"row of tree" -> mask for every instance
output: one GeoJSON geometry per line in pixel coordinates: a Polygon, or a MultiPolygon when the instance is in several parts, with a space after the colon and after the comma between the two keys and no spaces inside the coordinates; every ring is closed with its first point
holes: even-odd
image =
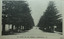
{"type": "MultiPolygon", "coordinates": [[[[12,32],[16,32],[29,30],[32,29],[33,25],[34,27],[34,22],[30,12],[32,11],[30,10],[29,6],[26,1],[3,1],[2,10],[2,33],[3,35],[7,34],[11,34],[9,33],[12,32]],[[8,32],[5,30],[6,24],[11,25],[13,25],[10,27],[12,27],[8,32]],[[15,30],[14,28],[15,26],[15,30]],[[22,28],[22,29],[21,30],[21,28],[22,28]],[[18,30],[19,30],[20,31],[18,31],[18,30]],[[9,31],[10,31],[10,32],[9,32],[9,31]]],[[[46,10],[43,15],[43,17],[42,15],[38,24],[39,29],[44,30],[42,31],[54,32],[55,30],[58,31],[62,32],[62,23],[61,14],[57,14],[59,13],[53,1],[50,1],[50,2],[46,10]]]]}
{"type": "MultiPolygon", "coordinates": [[[[17,33],[19,29],[20,31],[22,26],[23,28],[22,29],[23,31],[32,29],[32,28],[34,25],[33,19],[30,12],[32,11],[30,10],[29,6],[26,1],[3,1],[2,4],[3,2],[2,9],[2,33],[3,35],[7,33],[5,29],[6,25],[5,27],[6,24],[11,25],[12,25],[11,31],[14,31],[14,27],[15,25],[15,30],[17,33]]],[[[8,31],[8,33],[9,33],[9,32],[8,31]]]]}
{"type": "Polygon", "coordinates": [[[46,10],[43,15],[43,17],[42,15],[38,24],[38,26],[41,30],[49,32],[54,32],[55,30],[58,31],[62,32],[62,22],[61,13],[60,15],[53,1],[50,1],[48,6],[46,10]]]}

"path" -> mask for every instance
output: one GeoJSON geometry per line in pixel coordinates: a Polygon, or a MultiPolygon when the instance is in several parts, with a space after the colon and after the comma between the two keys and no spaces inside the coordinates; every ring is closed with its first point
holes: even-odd
{"type": "Polygon", "coordinates": [[[41,31],[38,27],[32,27],[34,28],[25,33],[15,33],[18,35],[26,35],[24,36],[29,35],[35,36],[33,35],[39,36],[43,36],[41,35],[45,36],[43,35],[48,36],[46,35],[56,36],[60,35],[59,32],[54,33],[50,33],[41,31]]]}

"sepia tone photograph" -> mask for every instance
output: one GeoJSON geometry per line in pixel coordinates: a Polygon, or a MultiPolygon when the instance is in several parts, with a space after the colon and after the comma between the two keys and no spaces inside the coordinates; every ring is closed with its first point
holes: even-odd
{"type": "Polygon", "coordinates": [[[63,27],[63,24],[62,26],[63,21],[62,14],[61,9],[62,11],[61,2],[60,1],[52,0],[46,0],[48,1],[44,0],[20,0],[22,1],[18,0],[13,0],[15,1],[11,0],[13,1],[9,0],[4,1],[6,0],[2,0],[2,29],[1,33],[2,31],[1,35],[3,36],[6,35],[4,36],[13,35],[24,35],[22,36],[26,35],[24,36],[30,35],[35,36],[33,35],[37,36],[41,36],[39,35],[43,36],[47,35],[46,36],[50,35],[55,36],[59,36],[63,35],[63,29],[62,31],[63,27]]]}

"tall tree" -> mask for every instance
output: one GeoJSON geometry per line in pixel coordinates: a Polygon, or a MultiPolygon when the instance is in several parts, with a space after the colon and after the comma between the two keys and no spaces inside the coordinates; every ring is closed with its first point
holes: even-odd
{"type": "Polygon", "coordinates": [[[60,14],[58,15],[59,12],[58,11],[53,1],[50,1],[48,6],[45,12],[44,13],[44,14],[41,18],[38,25],[41,29],[43,29],[47,31],[52,31],[53,33],[54,29],[54,26],[56,26],[58,18],[62,17],[61,16],[60,14]]]}
{"type": "MultiPolygon", "coordinates": [[[[5,19],[2,20],[2,23],[5,23],[5,24],[12,24],[12,30],[13,30],[15,24],[16,29],[19,29],[20,28],[21,29],[21,26],[26,28],[28,27],[28,25],[31,27],[33,27],[34,25],[33,19],[30,12],[31,11],[28,4],[26,3],[26,1],[3,1],[3,4],[4,6],[3,6],[4,9],[3,9],[3,13],[2,14],[4,14],[4,15],[2,15],[3,16],[5,15],[5,17],[1,17],[5,19]],[[26,25],[26,24],[28,24],[26,25]],[[6,18],[6,19],[5,18],[6,18]],[[6,20],[6,21],[5,20],[6,20]],[[5,21],[5,22],[4,22],[5,21]],[[6,23],[5,22],[6,22],[6,23]],[[26,27],[25,26],[26,26],[26,27]]],[[[2,31],[3,31],[3,28],[6,28],[2,26],[2,31]]],[[[3,24],[2,24],[3,25],[3,24]]]]}

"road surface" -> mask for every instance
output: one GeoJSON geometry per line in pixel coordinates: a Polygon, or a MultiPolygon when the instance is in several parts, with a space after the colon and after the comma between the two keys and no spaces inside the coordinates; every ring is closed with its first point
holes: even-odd
{"type": "Polygon", "coordinates": [[[44,36],[45,34],[45,36],[49,35],[53,36],[57,36],[61,35],[60,32],[50,33],[41,31],[38,27],[32,27],[34,28],[28,31],[29,32],[21,33],[16,33],[17,35],[21,35],[28,36],[26,35],[30,36],[28,35],[32,36],[36,36],[34,35],[39,36],[44,36]]]}

